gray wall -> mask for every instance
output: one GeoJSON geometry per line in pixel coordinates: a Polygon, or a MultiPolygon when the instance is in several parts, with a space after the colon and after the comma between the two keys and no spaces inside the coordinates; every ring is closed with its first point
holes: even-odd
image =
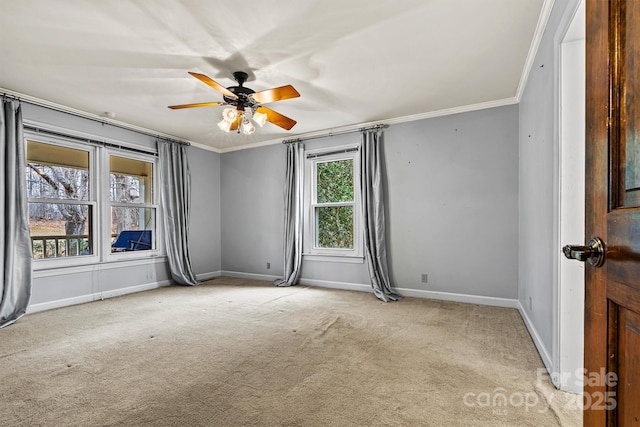
{"type": "Polygon", "coordinates": [[[222,270],[226,271],[257,274],[275,275],[279,276],[283,274],[283,192],[285,147],[281,144],[222,154],[220,174],[221,190],[221,220],[222,270]],[[271,263],[271,269],[266,268],[266,262],[271,263]]]}
{"type": "MultiPolygon", "coordinates": [[[[31,309],[48,308],[95,299],[104,296],[113,296],[133,290],[142,290],[170,283],[166,258],[116,262],[98,266],[62,268],[48,271],[44,270],[35,271],[32,290],[31,309]]],[[[193,268],[198,277],[210,277],[218,273],[221,265],[220,256],[220,158],[219,154],[190,146],[189,157],[192,180],[192,199],[190,243],[193,256],[193,268]]],[[[156,138],[151,136],[43,107],[23,102],[23,117],[25,122],[55,126],[61,131],[82,132],[98,138],[108,138],[147,148],[155,148],[156,138]]]]}
{"type": "Polygon", "coordinates": [[[388,180],[389,239],[392,275],[397,286],[405,288],[517,299],[518,195],[518,150],[517,146],[518,106],[514,105],[391,126],[385,134],[385,152],[388,180]],[[428,285],[420,283],[421,272],[428,273],[428,285]]]}
{"type": "Polygon", "coordinates": [[[559,43],[569,21],[568,17],[575,7],[576,0],[556,0],[524,91],[520,103],[519,126],[519,187],[520,199],[519,203],[520,217],[519,233],[520,237],[519,254],[519,299],[527,322],[545,362],[548,366],[554,344],[554,319],[557,302],[554,285],[557,280],[557,255],[559,248],[556,238],[559,212],[558,207],[559,106],[558,84],[559,74],[559,43]]]}
{"type": "MultiPolygon", "coordinates": [[[[388,178],[387,205],[390,267],[394,284],[398,288],[463,294],[513,299],[517,298],[518,196],[517,145],[518,107],[514,105],[394,125],[385,131],[384,152],[388,178]],[[422,272],[429,274],[429,284],[419,283],[422,272]]],[[[221,162],[222,250],[222,271],[277,276],[282,275],[282,256],[284,147],[279,144],[223,154],[221,162]],[[271,262],[273,268],[266,270],[266,262],[271,262]]],[[[308,283],[369,286],[366,264],[353,264],[304,261],[301,278],[308,283]]],[[[356,133],[305,142],[306,149],[346,144],[360,139],[356,133]]]]}
{"type": "Polygon", "coordinates": [[[221,269],[221,244],[220,173],[220,154],[190,146],[188,159],[191,173],[191,209],[189,242],[193,268],[194,272],[200,280],[208,279],[218,274],[221,269]]]}

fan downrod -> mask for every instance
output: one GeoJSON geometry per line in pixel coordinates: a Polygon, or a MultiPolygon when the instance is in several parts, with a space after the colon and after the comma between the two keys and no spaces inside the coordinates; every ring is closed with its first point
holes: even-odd
{"type": "Polygon", "coordinates": [[[239,86],[243,86],[244,82],[246,82],[248,78],[248,74],[245,72],[241,71],[237,71],[233,73],[234,79],[238,82],[239,86]]]}

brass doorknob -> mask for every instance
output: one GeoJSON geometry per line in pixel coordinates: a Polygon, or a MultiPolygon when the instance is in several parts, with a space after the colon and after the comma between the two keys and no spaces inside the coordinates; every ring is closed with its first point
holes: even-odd
{"type": "Polygon", "coordinates": [[[599,237],[595,237],[590,240],[586,246],[571,245],[567,245],[562,248],[562,250],[566,258],[573,259],[584,262],[588,261],[591,266],[598,267],[603,266],[605,259],[605,253],[604,242],[599,237]]]}

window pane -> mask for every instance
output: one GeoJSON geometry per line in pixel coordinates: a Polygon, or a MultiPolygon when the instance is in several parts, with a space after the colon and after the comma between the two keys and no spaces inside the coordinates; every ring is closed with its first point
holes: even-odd
{"type": "Polygon", "coordinates": [[[153,230],[155,230],[155,208],[112,207],[112,225],[111,230],[112,252],[117,252],[135,250],[149,250],[154,248],[154,241],[153,230]]]}
{"type": "Polygon", "coordinates": [[[316,207],[316,247],[323,248],[331,248],[352,249],[354,245],[353,240],[353,206],[340,206],[338,207],[316,207]]]}
{"type": "Polygon", "coordinates": [[[89,152],[87,151],[56,146],[32,141],[27,141],[27,165],[26,169],[27,191],[27,197],[32,198],[68,199],[79,200],[89,200],[89,152]]]}
{"type": "Polygon", "coordinates": [[[85,205],[74,205],[62,203],[53,204],[45,203],[29,203],[29,223],[34,259],[88,255],[93,254],[91,229],[90,225],[92,212],[91,206],[85,205]]]}
{"type": "Polygon", "coordinates": [[[353,171],[353,159],[317,163],[317,203],[350,202],[354,200],[353,171]]]}
{"type": "Polygon", "coordinates": [[[153,203],[152,193],[153,171],[153,164],[149,162],[114,156],[110,156],[110,200],[114,202],[137,203],[153,203]]]}

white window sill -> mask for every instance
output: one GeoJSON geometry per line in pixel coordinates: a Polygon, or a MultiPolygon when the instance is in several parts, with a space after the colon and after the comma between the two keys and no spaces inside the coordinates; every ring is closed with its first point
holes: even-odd
{"type": "Polygon", "coordinates": [[[361,264],[364,263],[364,256],[339,255],[328,255],[324,254],[322,255],[316,254],[303,254],[303,261],[322,262],[347,263],[361,264]]]}

